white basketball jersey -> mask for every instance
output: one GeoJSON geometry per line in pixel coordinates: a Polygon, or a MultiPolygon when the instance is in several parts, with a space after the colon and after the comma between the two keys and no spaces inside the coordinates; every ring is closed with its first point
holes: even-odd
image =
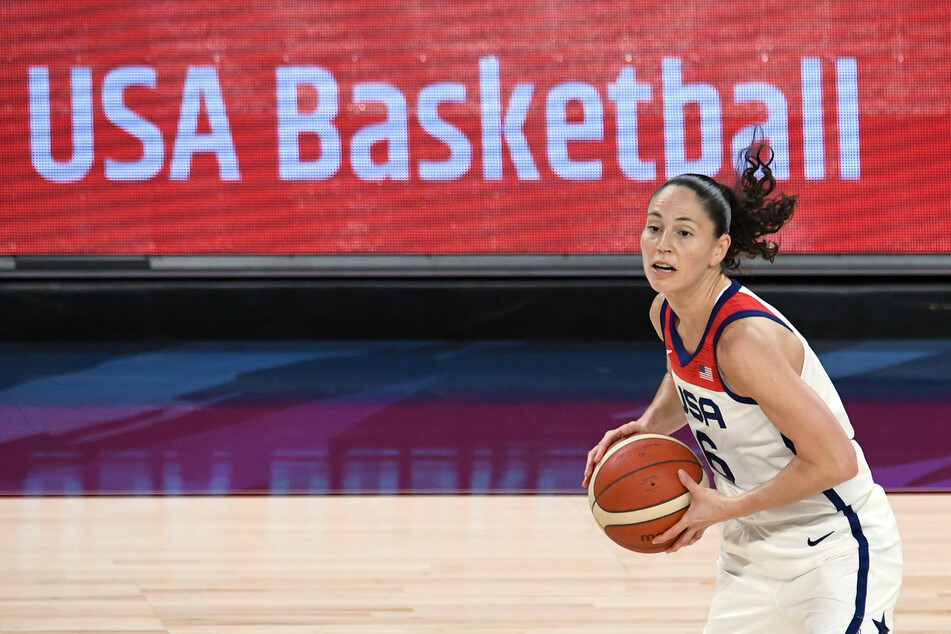
{"type": "MultiPolygon", "coordinates": [[[[713,472],[718,491],[731,496],[749,490],[772,478],[789,463],[795,454],[795,446],[771,422],[753,399],[735,394],[724,384],[717,366],[716,345],[725,327],[739,319],[758,316],[771,319],[790,329],[803,345],[804,359],[801,377],[827,404],[849,438],[853,438],[854,432],[839,396],[815,354],[806,341],[779,312],[734,280],[722,293],[715,305],[700,344],[693,354],[686,350],[675,328],[676,316],[665,300],[661,310],[662,331],[675,381],[689,425],[713,472]]],[[[761,511],[742,520],[755,523],[813,523],[825,516],[844,510],[867,496],[875,485],[861,449],[853,440],[859,467],[858,475],[840,485],[789,505],[761,511]]]]}

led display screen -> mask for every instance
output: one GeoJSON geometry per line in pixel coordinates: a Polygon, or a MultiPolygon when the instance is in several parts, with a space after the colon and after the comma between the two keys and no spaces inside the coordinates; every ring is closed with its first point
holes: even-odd
{"type": "Polygon", "coordinates": [[[667,176],[694,171],[732,181],[736,154],[760,127],[775,153],[774,172],[783,191],[801,196],[793,222],[779,234],[783,251],[794,253],[951,253],[951,4],[905,0],[795,3],[724,2],[502,2],[236,1],[177,0],[160,2],[11,2],[0,5],[0,133],[4,148],[0,178],[0,255],[357,254],[636,254],[648,196],[667,176]]]}

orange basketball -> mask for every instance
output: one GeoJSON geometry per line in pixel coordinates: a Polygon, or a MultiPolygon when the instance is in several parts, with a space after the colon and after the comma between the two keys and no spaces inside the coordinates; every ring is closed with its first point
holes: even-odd
{"type": "Polygon", "coordinates": [[[651,540],[675,524],[685,512],[690,503],[690,494],[678,478],[678,470],[683,469],[697,482],[704,486],[708,483],[706,473],[694,453],[687,445],[669,436],[654,434],[638,434],[623,439],[611,446],[596,467],[590,479],[588,490],[589,503],[596,520],[609,538],[626,549],[643,553],[662,552],[672,541],[654,545],[651,540]]]}

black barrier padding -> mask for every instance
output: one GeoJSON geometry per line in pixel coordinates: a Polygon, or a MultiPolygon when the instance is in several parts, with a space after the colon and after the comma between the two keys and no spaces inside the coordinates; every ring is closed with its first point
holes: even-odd
{"type": "MultiPolygon", "coordinates": [[[[77,279],[43,279],[0,280],[0,338],[8,340],[360,339],[512,339],[649,340],[656,337],[646,316],[654,294],[642,278],[342,279],[77,279]]],[[[951,336],[951,279],[774,278],[742,281],[782,312],[809,338],[838,339],[891,338],[931,338],[951,336]]]]}

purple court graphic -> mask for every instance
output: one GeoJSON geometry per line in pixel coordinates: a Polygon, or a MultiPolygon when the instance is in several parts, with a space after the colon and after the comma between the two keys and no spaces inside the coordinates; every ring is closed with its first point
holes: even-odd
{"type": "MultiPolygon", "coordinates": [[[[658,342],[396,341],[191,342],[176,344],[140,343],[0,343],[0,493],[20,495],[145,494],[490,493],[584,493],[580,486],[585,453],[607,429],[637,416],[651,399],[663,371],[663,352],[658,342]]],[[[951,490],[951,443],[944,432],[951,423],[951,340],[812,342],[841,393],[876,479],[890,490],[951,490]]],[[[694,445],[685,428],[677,436],[694,445]]]]}

